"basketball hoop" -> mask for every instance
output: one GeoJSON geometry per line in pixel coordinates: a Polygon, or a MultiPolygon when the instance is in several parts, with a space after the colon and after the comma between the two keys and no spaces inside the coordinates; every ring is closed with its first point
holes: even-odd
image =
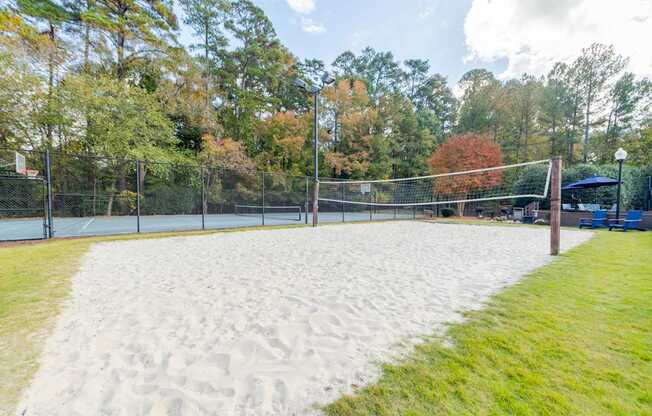
{"type": "MultiPolygon", "coordinates": [[[[27,175],[26,162],[25,156],[19,153],[20,152],[15,152],[15,172],[21,175],[27,175]]],[[[38,170],[37,173],[38,175],[38,170]]]]}
{"type": "Polygon", "coordinates": [[[25,169],[24,171],[26,176],[30,178],[34,178],[38,176],[39,172],[40,171],[36,170],[25,169]]]}

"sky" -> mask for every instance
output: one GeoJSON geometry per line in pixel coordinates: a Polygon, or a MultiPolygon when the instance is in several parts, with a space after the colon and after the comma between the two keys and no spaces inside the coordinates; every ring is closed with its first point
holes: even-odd
{"type": "MultiPolygon", "coordinates": [[[[393,53],[397,61],[415,58],[430,60],[431,71],[447,76],[451,84],[455,84],[467,70],[480,67],[489,69],[502,79],[518,76],[524,72],[539,75],[545,74],[555,62],[572,60],[586,47],[595,42],[613,44],[617,52],[630,58],[629,69],[640,75],[652,77],[652,0],[254,0],[255,4],[262,8],[271,20],[281,41],[299,58],[318,58],[329,64],[341,53],[348,50],[358,53],[366,46],[393,53]]],[[[184,27],[180,39],[185,44],[192,43],[191,31],[184,27]]]]}

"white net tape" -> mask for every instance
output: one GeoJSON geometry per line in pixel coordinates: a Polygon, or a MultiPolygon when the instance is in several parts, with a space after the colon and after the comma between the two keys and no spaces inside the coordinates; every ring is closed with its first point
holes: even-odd
{"type": "Polygon", "coordinates": [[[324,180],[319,182],[319,200],[337,203],[361,205],[393,207],[422,206],[520,198],[543,199],[547,197],[550,182],[551,166],[550,159],[531,162],[465,171],[406,178],[382,180],[324,180]]]}

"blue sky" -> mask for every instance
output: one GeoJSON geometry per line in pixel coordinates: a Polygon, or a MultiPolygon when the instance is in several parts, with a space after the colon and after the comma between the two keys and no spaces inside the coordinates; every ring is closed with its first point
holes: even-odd
{"type": "MultiPolygon", "coordinates": [[[[255,0],[256,4],[263,9],[273,23],[279,37],[292,53],[301,58],[318,58],[329,64],[341,53],[347,50],[357,53],[367,45],[379,50],[390,50],[398,61],[413,58],[428,59],[431,65],[431,72],[438,72],[449,77],[449,81],[455,84],[464,72],[479,65],[497,71],[503,71],[506,65],[500,61],[493,63],[465,62],[466,51],[464,29],[464,19],[470,7],[471,0],[448,1],[416,0],[318,0],[307,3],[315,5],[311,11],[302,13],[292,8],[287,0],[255,0]]],[[[182,42],[189,43],[190,37],[187,28],[181,37],[182,42]]]]}
{"type": "MultiPolygon", "coordinates": [[[[347,50],[357,53],[367,45],[379,50],[392,52],[397,60],[417,58],[430,60],[431,72],[438,72],[448,77],[451,84],[455,84],[466,71],[479,67],[487,68],[501,78],[516,77],[525,72],[537,75],[545,74],[555,61],[568,61],[574,59],[582,49],[594,42],[614,44],[617,52],[630,58],[630,70],[640,75],[652,76],[652,49],[647,44],[652,37],[652,0],[334,0],[253,0],[272,20],[280,40],[299,58],[318,58],[329,64],[341,53],[347,50]]],[[[181,42],[187,44],[192,42],[189,29],[182,27],[181,42]]]]}

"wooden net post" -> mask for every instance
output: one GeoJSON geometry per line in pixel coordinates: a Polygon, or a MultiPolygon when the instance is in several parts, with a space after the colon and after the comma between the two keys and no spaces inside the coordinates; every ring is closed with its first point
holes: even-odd
{"type": "Polygon", "coordinates": [[[558,255],[560,248],[560,237],[561,203],[561,182],[562,162],[561,157],[557,156],[552,159],[551,174],[550,217],[550,255],[558,255]]]}

